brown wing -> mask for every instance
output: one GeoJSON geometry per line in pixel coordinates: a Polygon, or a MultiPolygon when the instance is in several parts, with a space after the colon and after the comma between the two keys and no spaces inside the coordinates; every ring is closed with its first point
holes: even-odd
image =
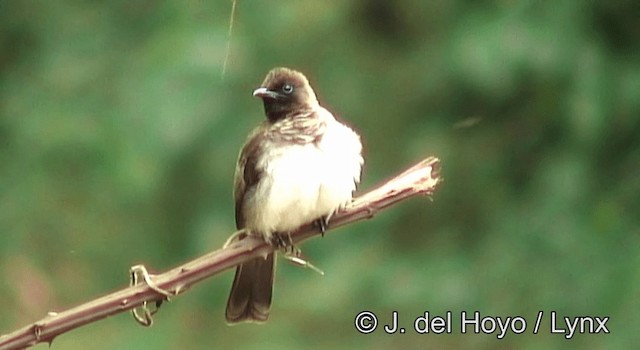
{"type": "Polygon", "coordinates": [[[251,133],[245,145],[242,149],[239,156],[235,172],[234,183],[235,216],[237,229],[245,228],[245,219],[243,211],[243,207],[245,196],[257,183],[260,177],[260,170],[256,169],[257,160],[264,138],[264,126],[260,126],[251,133]]]}
{"type": "MultiPolygon", "coordinates": [[[[273,143],[284,142],[301,144],[319,141],[326,125],[320,121],[313,111],[303,111],[290,118],[286,118],[273,124],[265,123],[252,132],[240,153],[236,169],[234,189],[236,222],[237,229],[245,228],[246,218],[244,214],[244,205],[247,198],[258,184],[262,170],[257,168],[258,159],[263,150],[266,141],[273,143]]],[[[272,288],[274,277],[275,261],[273,253],[264,258],[257,258],[238,266],[236,272],[227,304],[225,316],[228,323],[234,323],[246,321],[263,322],[268,318],[272,297],[272,288]]]]}
{"type": "Polygon", "coordinates": [[[290,142],[302,144],[317,142],[321,139],[326,127],[325,123],[321,121],[313,110],[305,110],[297,112],[273,124],[265,122],[251,133],[245,145],[242,149],[239,156],[235,173],[234,190],[236,226],[240,229],[245,227],[245,219],[243,211],[245,197],[257,184],[261,175],[261,169],[256,168],[259,154],[261,154],[264,146],[265,140],[276,142],[290,142]]]}
{"type": "MultiPolygon", "coordinates": [[[[225,315],[227,322],[231,324],[245,321],[256,322],[263,322],[267,320],[271,304],[275,264],[273,253],[264,258],[257,258],[242,264],[237,267],[227,304],[225,315]]],[[[245,198],[258,182],[262,171],[256,168],[258,156],[262,151],[265,135],[265,125],[257,128],[249,137],[239,156],[235,174],[234,189],[236,225],[238,229],[245,228],[246,220],[243,211],[245,198]]]]}

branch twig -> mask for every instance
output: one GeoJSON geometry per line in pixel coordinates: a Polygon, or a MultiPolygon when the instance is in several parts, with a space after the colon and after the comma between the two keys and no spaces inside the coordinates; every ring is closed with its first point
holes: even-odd
{"type": "MultiPolygon", "coordinates": [[[[196,283],[249,260],[272,252],[275,248],[261,239],[248,235],[247,238],[193,260],[161,274],[151,276],[154,285],[141,284],[128,287],[65,311],[58,313],[51,312],[44,318],[9,334],[0,336],[0,350],[21,349],[43,342],[51,343],[56,336],[81,326],[140,306],[145,303],[166,299],[166,296],[158,292],[158,288],[174,295],[180,294],[196,283]]],[[[330,230],[357,221],[373,217],[377,212],[410,197],[421,194],[431,195],[441,181],[439,173],[440,161],[434,157],[429,157],[375,189],[354,199],[352,204],[332,217],[330,224],[330,230]]],[[[318,229],[308,223],[291,234],[292,243],[296,244],[320,233],[318,229]]]]}

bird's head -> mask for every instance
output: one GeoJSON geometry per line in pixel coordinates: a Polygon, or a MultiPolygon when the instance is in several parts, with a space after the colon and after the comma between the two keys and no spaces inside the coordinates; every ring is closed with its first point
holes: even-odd
{"type": "Polygon", "coordinates": [[[259,97],[263,100],[265,113],[269,121],[273,122],[277,121],[298,110],[302,110],[312,108],[318,105],[317,98],[306,77],[300,72],[286,68],[274,68],[268,73],[260,87],[253,92],[253,96],[259,97]]]}

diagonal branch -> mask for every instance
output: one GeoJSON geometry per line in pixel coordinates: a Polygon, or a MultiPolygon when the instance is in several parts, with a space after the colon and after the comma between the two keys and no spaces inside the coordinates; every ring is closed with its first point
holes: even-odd
{"type": "MultiPolygon", "coordinates": [[[[261,239],[253,236],[247,237],[226,247],[207,254],[161,274],[150,276],[154,279],[152,285],[140,284],[128,287],[59,313],[50,313],[44,318],[9,334],[0,336],[0,350],[21,349],[43,342],[51,343],[56,336],[89,323],[138,307],[146,303],[166,299],[160,291],[166,291],[173,295],[180,294],[196,283],[249,260],[272,252],[275,248],[261,239]]],[[[351,205],[333,216],[330,223],[332,229],[357,221],[373,217],[377,212],[414,195],[431,195],[441,181],[440,174],[440,161],[434,157],[429,157],[373,190],[355,198],[351,205]]],[[[291,241],[296,244],[319,234],[318,229],[311,224],[306,224],[291,234],[291,241]]]]}

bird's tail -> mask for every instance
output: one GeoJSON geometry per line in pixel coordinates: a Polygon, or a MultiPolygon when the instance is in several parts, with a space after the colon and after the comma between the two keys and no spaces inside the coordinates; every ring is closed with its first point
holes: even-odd
{"type": "Polygon", "coordinates": [[[270,253],[266,258],[257,258],[238,266],[236,272],[227,304],[225,317],[227,322],[231,324],[242,322],[255,322],[260,323],[265,322],[268,318],[271,305],[275,266],[274,253],[270,253]]]}

